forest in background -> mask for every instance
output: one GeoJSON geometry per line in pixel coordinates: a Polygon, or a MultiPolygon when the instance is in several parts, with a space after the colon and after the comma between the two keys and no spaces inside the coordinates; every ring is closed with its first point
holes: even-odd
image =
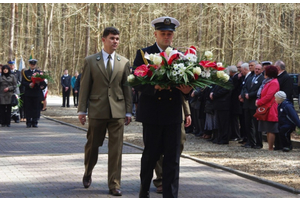
{"type": "Polygon", "coordinates": [[[299,63],[300,57],[299,39],[300,35],[300,4],[292,3],[283,4],[273,3],[243,3],[239,4],[231,3],[174,3],[170,4],[164,3],[62,3],[0,3],[0,37],[2,47],[0,51],[0,63],[5,64],[8,60],[16,58],[18,65],[21,55],[28,68],[28,60],[31,54],[31,49],[34,49],[34,58],[38,60],[38,66],[41,70],[50,71],[54,81],[49,84],[49,94],[60,94],[60,79],[64,69],[68,69],[71,76],[75,70],[80,71],[83,66],[84,57],[98,52],[102,49],[101,36],[104,28],[108,26],[114,26],[120,30],[120,45],[117,52],[126,57],[133,63],[137,49],[151,45],[155,42],[154,29],[150,24],[153,19],[163,16],[170,16],[179,20],[180,25],[176,30],[172,46],[184,51],[187,47],[194,45],[200,54],[207,50],[213,51],[215,60],[223,62],[228,65],[234,65],[240,60],[246,61],[253,60],[264,61],[269,60],[273,62],[280,59],[286,63],[287,71],[291,73],[300,73],[299,63]]]}

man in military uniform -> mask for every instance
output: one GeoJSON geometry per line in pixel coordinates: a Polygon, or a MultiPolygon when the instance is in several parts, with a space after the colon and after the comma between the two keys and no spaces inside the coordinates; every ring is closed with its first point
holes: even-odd
{"type": "MultiPolygon", "coordinates": [[[[181,138],[182,126],[183,119],[182,116],[182,111],[183,93],[188,94],[192,88],[182,86],[175,88],[162,88],[158,85],[143,85],[138,88],[141,93],[137,111],[137,121],[142,122],[143,124],[143,138],[145,147],[143,153],[141,161],[141,169],[140,176],[141,180],[140,197],[149,197],[149,190],[155,166],[161,155],[164,155],[162,167],[163,175],[162,185],[163,191],[163,197],[178,197],[179,171],[179,166],[181,138]]],[[[172,43],[175,27],[179,26],[179,22],[175,19],[170,17],[161,17],[150,22],[155,28],[154,34],[156,38],[156,42],[154,45],[138,50],[135,58],[134,65],[136,67],[148,62],[144,57],[144,53],[159,53],[165,50],[172,43]]],[[[186,126],[191,123],[190,113],[188,113],[186,117],[186,126]]]]}
{"type": "Polygon", "coordinates": [[[41,107],[41,103],[43,95],[42,90],[48,85],[44,82],[46,81],[40,81],[42,82],[36,81],[34,84],[31,79],[31,78],[34,73],[38,73],[42,72],[36,69],[37,60],[35,59],[31,59],[30,58],[29,63],[30,68],[27,70],[23,70],[22,73],[22,84],[25,88],[24,98],[25,102],[26,122],[27,128],[33,127],[37,128],[38,126],[38,120],[40,116],[41,107]]]}

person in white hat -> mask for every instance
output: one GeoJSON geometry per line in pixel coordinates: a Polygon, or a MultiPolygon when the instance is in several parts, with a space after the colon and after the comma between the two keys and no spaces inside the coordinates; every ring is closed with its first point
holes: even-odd
{"type": "Polygon", "coordinates": [[[300,128],[300,121],[297,113],[294,108],[292,104],[287,98],[286,94],[282,91],[278,91],[274,96],[275,96],[275,100],[278,104],[278,125],[280,142],[281,142],[283,149],[281,149],[285,152],[289,152],[293,148],[291,142],[291,133],[295,130],[296,126],[300,128]]]}
{"type": "MultiPolygon", "coordinates": [[[[158,187],[158,192],[162,192],[164,197],[169,198],[178,196],[179,177],[179,164],[180,154],[184,140],[184,125],[182,112],[182,108],[185,108],[184,113],[187,127],[191,124],[190,110],[189,110],[187,101],[183,101],[183,93],[187,94],[192,88],[170,88],[166,89],[162,88],[158,85],[145,85],[134,88],[140,92],[140,98],[138,104],[136,120],[143,123],[143,138],[145,147],[141,161],[141,172],[140,174],[141,184],[139,197],[149,197],[149,190],[153,174],[153,169],[159,169],[160,167],[155,168],[157,162],[162,154],[164,157],[160,164],[163,170],[157,173],[158,179],[155,186],[158,187]],[[161,175],[163,172],[163,182],[161,175]]],[[[149,64],[149,61],[144,58],[144,54],[158,53],[163,52],[166,48],[170,46],[173,40],[175,30],[180,24],[175,18],[164,16],[154,20],[150,23],[155,29],[154,33],[156,40],[154,45],[138,50],[133,65],[137,67],[143,64],[149,64]]]]}

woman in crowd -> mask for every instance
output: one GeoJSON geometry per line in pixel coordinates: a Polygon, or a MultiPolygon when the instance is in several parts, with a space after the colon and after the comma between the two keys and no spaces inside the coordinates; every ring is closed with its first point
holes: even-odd
{"type": "Polygon", "coordinates": [[[17,86],[17,82],[15,76],[11,74],[11,71],[9,66],[8,65],[4,65],[3,67],[2,65],[2,72],[0,78],[0,112],[2,127],[6,126],[9,127],[10,127],[11,115],[11,98],[17,86]]]}
{"type": "Polygon", "coordinates": [[[257,107],[263,106],[267,108],[270,107],[269,112],[267,115],[267,119],[268,120],[264,121],[258,119],[258,130],[267,133],[267,139],[269,147],[269,150],[273,150],[274,143],[275,139],[275,134],[278,133],[278,117],[277,104],[274,97],[275,93],[279,91],[279,84],[277,80],[277,76],[278,72],[277,68],[274,66],[270,65],[265,68],[265,79],[259,89],[257,93],[257,97],[256,104],[257,107]]]}

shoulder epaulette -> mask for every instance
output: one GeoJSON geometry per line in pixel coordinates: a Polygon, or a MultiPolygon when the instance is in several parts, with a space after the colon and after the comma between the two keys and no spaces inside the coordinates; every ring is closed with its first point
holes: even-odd
{"type": "Polygon", "coordinates": [[[142,49],[140,49],[141,55],[143,60],[146,65],[148,65],[149,64],[146,58],[144,58],[144,53],[142,49]]]}

